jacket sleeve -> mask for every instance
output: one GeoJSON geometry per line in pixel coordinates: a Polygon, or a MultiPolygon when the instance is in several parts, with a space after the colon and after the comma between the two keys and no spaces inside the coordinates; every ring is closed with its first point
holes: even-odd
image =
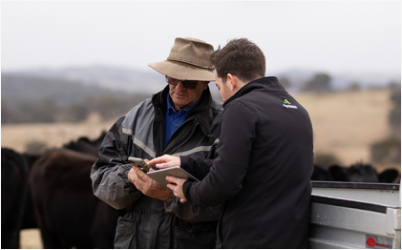
{"type": "Polygon", "coordinates": [[[197,222],[212,221],[216,221],[220,218],[222,211],[222,206],[220,205],[208,207],[202,207],[194,206],[188,202],[182,203],[180,202],[180,198],[175,197],[172,193],[170,198],[165,202],[165,208],[166,212],[172,213],[181,219],[192,223],[197,222]]]}
{"type": "MultiPolygon", "coordinates": [[[[211,221],[216,221],[220,218],[222,211],[222,205],[218,205],[209,207],[205,207],[193,206],[189,202],[181,203],[179,198],[178,198],[173,195],[165,202],[165,208],[166,212],[169,212],[174,214],[178,217],[184,220],[192,223],[196,222],[211,221]]],[[[218,143],[214,143],[211,148],[208,154],[207,158],[203,157],[199,155],[195,157],[193,155],[180,157],[181,163],[181,167],[198,179],[201,180],[205,177],[210,170],[213,162],[211,158],[215,158],[215,150],[218,143]]]]}
{"type": "Polygon", "coordinates": [[[128,181],[128,173],[133,166],[127,161],[127,146],[123,144],[125,135],[121,133],[121,122],[125,119],[122,117],[111,128],[106,135],[99,149],[99,157],[92,167],[91,172],[91,178],[94,195],[111,206],[116,209],[122,209],[131,205],[140,198],[142,194],[132,183],[128,181]]]}
{"type": "Polygon", "coordinates": [[[217,148],[217,157],[214,161],[210,171],[202,181],[196,182],[186,181],[183,186],[183,192],[188,202],[194,205],[201,206],[212,206],[220,204],[235,196],[241,190],[243,180],[249,168],[250,153],[256,136],[256,129],[257,117],[251,109],[243,103],[239,101],[234,101],[225,107],[221,121],[220,142],[217,148]]]}

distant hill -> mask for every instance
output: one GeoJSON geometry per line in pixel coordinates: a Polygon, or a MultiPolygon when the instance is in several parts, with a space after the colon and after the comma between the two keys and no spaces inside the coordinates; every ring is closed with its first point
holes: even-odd
{"type": "Polygon", "coordinates": [[[1,78],[1,120],[2,124],[11,123],[35,123],[44,122],[48,123],[57,122],[79,122],[85,120],[92,113],[98,113],[102,119],[109,119],[124,114],[137,104],[147,98],[151,97],[151,95],[143,92],[138,93],[119,90],[114,90],[108,89],[95,85],[85,85],[77,81],[52,78],[47,78],[29,75],[22,75],[2,73],[1,78]]]}
{"type": "MultiPolygon", "coordinates": [[[[104,66],[89,66],[87,67],[70,67],[59,69],[49,69],[27,70],[16,71],[12,73],[13,75],[24,76],[32,76],[50,79],[61,79],[70,81],[79,82],[87,86],[99,86],[106,89],[117,90],[134,93],[155,93],[161,90],[166,85],[164,76],[150,69],[148,71],[118,67],[104,66]]],[[[331,84],[332,89],[337,90],[345,90],[349,88],[352,83],[357,83],[361,89],[374,88],[382,88],[387,86],[392,82],[401,83],[401,72],[390,73],[372,72],[347,72],[340,74],[331,74],[327,72],[317,72],[312,70],[294,69],[290,69],[282,72],[271,72],[267,71],[267,76],[277,76],[280,78],[287,78],[290,82],[290,86],[286,86],[288,90],[293,93],[301,91],[305,83],[314,77],[315,73],[328,73],[332,79],[331,84]]],[[[219,100],[219,92],[213,81],[210,85],[211,93],[219,100]]]]}
{"type": "Polygon", "coordinates": [[[291,69],[286,71],[280,72],[275,75],[281,78],[287,78],[291,83],[291,85],[288,89],[289,91],[294,93],[302,90],[305,83],[313,78],[316,73],[326,73],[330,75],[331,79],[331,88],[335,90],[347,90],[353,83],[357,83],[361,89],[378,88],[385,88],[391,83],[401,84],[401,72],[390,73],[372,72],[348,72],[336,74],[331,74],[327,72],[320,72],[309,70],[291,69]]]}
{"type": "MultiPolygon", "coordinates": [[[[149,72],[133,69],[103,66],[91,66],[89,67],[71,67],[59,69],[49,69],[25,70],[2,73],[2,78],[3,75],[8,77],[12,76],[19,79],[37,79],[48,80],[45,82],[63,82],[60,86],[64,85],[77,84],[88,87],[89,90],[91,86],[96,86],[103,90],[120,91],[120,92],[129,93],[146,94],[150,96],[162,90],[167,84],[163,75],[152,70],[149,72]]],[[[209,86],[213,96],[217,100],[221,100],[220,94],[213,81],[209,86]]]]}
{"type": "Polygon", "coordinates": [[[72,67],[57,69],[24,70],[24,71],[13,72],[13,74],[22,76],[33,76],[50,79],[63,79],[71,81],[79,82],[86,85],[100,86],[107,89],[127,91],[134,93],[155,93],[161,90],[166,84],[165,80],[163,75],[151,70],[148,72],[139,70],[123,68],[102,66],[92,66],[88,67],[72,67]]]}
{"type": "Polygon", "coordinates": [[[59,106],[67,106],[76,103],[81,103],[85,101],[89,98],[97,98],[106,94],[112,95],[118,98],[127,98],[131,93],[129,94],[121,90],[117,91],[114,91],[100,87],[95,85],[91,86],[87,86],[77,81],[61,79],[54,79],[36,76],[32,76],[15,74],[6,74],[2,73],[1,78],[1,99],[6,102],[8,106],[15,106],[24,103],[31,103],[41,101],[47,99],[53,99],[59,106]]]}

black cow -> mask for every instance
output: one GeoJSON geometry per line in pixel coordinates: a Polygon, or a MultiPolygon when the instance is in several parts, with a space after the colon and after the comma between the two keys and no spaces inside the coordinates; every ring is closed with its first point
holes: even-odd
{"type": "Polygon", "coordinates": [[[330,176],[330,178],[334,181],[357,182],[378,182],[377,172],[374,167],[368,164],[359,163],[355,163],[357,164],[354,164],[349,167],[341,167],[338,165],[332,165],[328,168],[328,172],[330,176]]]}
{"type": "MultiPolygon", "coordinates": [[[[70,143],[67,147],[72,147],[72,145],[80,145],[79,149],[87,152],[85,153],[78,152],[66,148],[50,150],[45,153],[35,164],[32,170],[29,181],[32,188],[33,199],[39,227],[41,231],[43,242],[45,248],[113,248],[115,229],[120,212],[111,207],[94,196],[93,194],[90,176],[91,167],[97,158],[94,152],[88,145],[89,141],[85,140],[80,140],[75,144],[70,143]]],[[[96,148],[99,146],[92,146],[96,148]]]]}
{"type": "Polygon", "coordinates": [[[324,166],[318,165],[314,164],[316,165],[313,165],[313,171],[312,175],[310,179],[316,181],[332,181],[332,180],[328,172],[325,168],[324,166]]]}
{"type": "MultiPolygon", "coordinates": [[[[39,228],[38,227],[36,217],[34,209],[31,191],[31,189],[28,181],[27,184],[27,189],[28,189],[25,202],[23,221],[22,222],[21,229],[39,228]]],[[[36,161],[40,158],[41,154],[40,154],[21,153],[23,154],[21,154],[25,161],[28,167],[28,173],[30,173],[33,166],[36,161]]]]}
{"type": "Polygon", "coordinates": [[[91,141],[86,137],[81,137],[76,141],[71,141],[67,144],[63,145],[63,148],[66,148],[75,151],[90,154],[95,156],[98,157],[98,149],[100,146],[107,132],[103,131],[100,136],[96,139],[91,141]]]}
{"type": "Polygon", "coordinates": [[[20,230],[22,225],[25,203],[27,194],[28,174],[28,168],[22,156],[18,153],[11,149],[1,148],[1,248],[19,248],[20,230]]]}
{"type": "Polygon", "coordinates": [[[398,170],[394,169],[386,169],[379,174],[378,175],[379,182],[384,183],[400,183],[400,180],[401,176],[398,170]]]}

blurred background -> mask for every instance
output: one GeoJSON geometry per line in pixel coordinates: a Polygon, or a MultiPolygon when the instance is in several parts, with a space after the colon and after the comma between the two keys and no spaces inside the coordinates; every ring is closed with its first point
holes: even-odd
{"type": "MultiPolygon", "coordinates": [[[[47,149],[59,147],[82,136],[95,139],[135,105],[159,91],[166,85],[164,76],[148,67],[148,63],[162,61],[167,58],[176,37],[193,37],[206,41],[215,47],[224,46],[230,39],[245,37],[257,44],[265,53],[267,64],[266,76],[277,76],[282,84],[309,113],[313,124],[315,163],[324,166],[335,164],[346,166],[358,163],[371,164],[378,172],[390,168],[400,171],[401,159],[401,2],[397,1],[301,1],[215,2],[211,1],[161,2],[120,1],[106,2],[89,1],[51,2],[9,2],[1,2],[1,145],[21,153],[42,153],[47,149]]],[[[214,83],[209,84],[215,99],[222,100],[214,83]]],[[[25,248],[33,247],[24,241],[25,248]]]]}

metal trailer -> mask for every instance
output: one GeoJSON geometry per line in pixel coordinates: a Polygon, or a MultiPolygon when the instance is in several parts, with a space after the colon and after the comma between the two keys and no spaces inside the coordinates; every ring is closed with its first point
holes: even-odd
{"type": "Polygon", "coordinates": [[[312,181],[313,190],[312,193],[312,202],[310,222],[310,248],[330,248],[334,249],[345,248],[392,248],[401,249],[401,212],[399,184],[365,183],[337,182],[312,181]]]}

